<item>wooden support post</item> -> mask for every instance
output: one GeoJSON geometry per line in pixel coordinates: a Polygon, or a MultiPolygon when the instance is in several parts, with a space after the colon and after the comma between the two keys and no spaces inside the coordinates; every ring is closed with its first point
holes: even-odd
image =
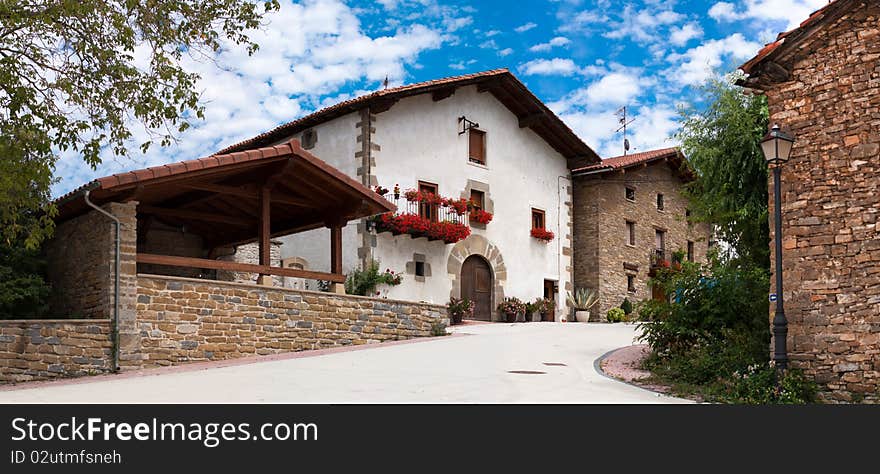
{"type": "MultiPolygon", "coordinates": [[[[331,269],[331,274],[342,275],[342,233],[343,225],[341,221],[337,220],[329,224],[330,229],[331,269]]],[[[333,284],[331,290],[334,292],[344,294],[345,292],[344,285],[338,284],[333,284]]]]}
{"type": "MultiPolygon", "coordinates": [[[[264,266],[271,266],[271,244],[270,240],[271,230],[271,188],[267,186],[261,189],[260,204],[260,213],[258,234],[259,252],[259,265],[264,266]]],[[[259,284],[270,286],[272,285],[272,277],[262,273],[259,277],[259,284]]]]}

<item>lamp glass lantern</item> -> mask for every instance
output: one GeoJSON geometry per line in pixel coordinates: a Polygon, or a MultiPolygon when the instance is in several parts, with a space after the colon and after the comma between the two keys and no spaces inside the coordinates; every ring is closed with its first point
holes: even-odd
{"type": "Polygon", "coordinates": [[[767,135],[762,139],[761,144],[762,149],[766,162],[771,165],[780,165],[786,163],[789,159],[793,146],[794,138],[782,131],[779,125],[775,124],[767,135]]]}

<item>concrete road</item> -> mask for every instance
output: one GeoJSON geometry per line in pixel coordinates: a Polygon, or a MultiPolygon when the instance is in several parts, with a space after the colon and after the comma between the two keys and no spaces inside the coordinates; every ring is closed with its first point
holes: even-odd
{"type": "Polygon", "coordinates": [[[595,371],[594,361],[609,351],[633,343],[635,328],[627,325],[544,323],[467,325],[454,328],[456,336],[387,346],[377,345],[363,349],[311,356],[257,362],[225,367],[145,371],[135,376],[101,376],[74,382],[51,383],[0,391],[0,403],[430,403],[689,403],[685,400],[663,396],[606,378],[595,371]]]}

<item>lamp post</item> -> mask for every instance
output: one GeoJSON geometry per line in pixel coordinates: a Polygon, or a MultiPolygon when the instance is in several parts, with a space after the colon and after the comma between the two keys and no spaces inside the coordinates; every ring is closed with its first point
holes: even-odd
{"type": "MultiPolygon", "coordinates": [[[[773,321],[774,350],[773,358],[778,374],[783,374],[788,367],[787,342],[787,321],[784,310],[782,260],[781,168],[789,159],[794,142],[794,138],[782,132],[779,125],[775,124],[767,135],[762,139],[761,146],[766,162],[773,169],[774,187],[775,265],[777,298],[775,315],[773,321]]],[[[781,379],[777,378],[777,383],[781,379]]]]}

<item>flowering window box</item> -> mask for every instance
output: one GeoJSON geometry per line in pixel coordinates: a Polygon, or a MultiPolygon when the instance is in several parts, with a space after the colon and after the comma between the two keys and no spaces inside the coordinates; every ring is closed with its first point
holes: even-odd
{"type": "Polygon", "coordinates": [[[547,243],[551,241],[556,237],[554,233],[543,228],[535,228],[531,230],[531,236],[543,242],[547,243]]]}
{"type": "Polygon", "coordinates": [[[470,213],[470,221],[484,225],[486,225],[492,221],[493,217],[494,217],[492,213],[487,212],[481,209],[477,209],[470,213]]]}
{"type": "Polygon", "coordinates": [[[463,224],[450,221],[432,221],[417,214],[409,213],[397,214],[387,213],[374,218],[377,232],[389,232],[395,235],[408,234],[414,237],[425,237],[431,240],[441,240],[448,244],[453,244],[470,236],[470,228],[463,224]]]}

